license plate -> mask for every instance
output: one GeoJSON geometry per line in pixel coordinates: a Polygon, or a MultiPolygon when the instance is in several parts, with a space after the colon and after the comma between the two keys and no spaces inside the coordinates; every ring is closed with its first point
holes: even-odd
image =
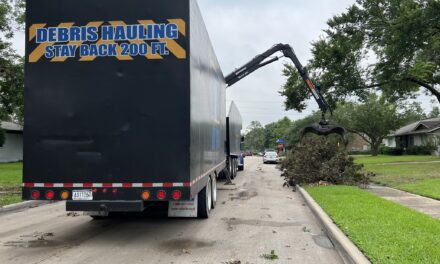
{"type": "Polygon", "coordinates": [[[72,195],[72,200],[93,200],[93,195],[92,190],[91,190],[85,189],[87,190],[73,190],[72,195]]]}

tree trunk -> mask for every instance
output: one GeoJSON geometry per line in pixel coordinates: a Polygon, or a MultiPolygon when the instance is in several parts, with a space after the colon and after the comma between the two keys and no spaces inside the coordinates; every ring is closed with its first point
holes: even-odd
{"type": "Polygon", "coordinates": [[[379,152],[379,148],[380,144],[374,143],[372,143],[371,146],[371,155],[373,156],[377,156],[379,152]]]}

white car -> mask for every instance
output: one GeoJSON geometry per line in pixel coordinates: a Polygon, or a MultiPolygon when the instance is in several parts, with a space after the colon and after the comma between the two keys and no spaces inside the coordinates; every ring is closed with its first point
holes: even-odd
{"type": "Polygon", "coordinates": [[[264,156],[263,157],[263,162],[264,164],[269,163],[278,163],[279,161],[279,157],[277,153],[275,152],[269,151],[271,152],[265,152],[264,156]]]}

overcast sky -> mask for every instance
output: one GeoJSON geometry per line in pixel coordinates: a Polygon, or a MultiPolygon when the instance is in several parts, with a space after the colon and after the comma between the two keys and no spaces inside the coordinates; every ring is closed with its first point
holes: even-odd
{"type": "MultiPolygon", "coordinates": [[[[265,51],[276,43],[289,43],[295,50],[297,55],[302,63],[306,64],[311,56],[310,50],[312,41],[317,40],[326,26],[326,21],[334,15],[342,12],[355,1],[353,0],[260,0],[198,0],[213,45],[225,76],[257,55],[265,51]]],[[[245,129],[252,120],[258,120],[264,125],[278,120],[285,116],[294,120],[305,116],[314,110],[318,110],[317,106],[313,101],[309,103],[309,107],[302,113],[284,110],[283,99],[279,94],[280,89],[285,80],[281,73],[283,68],[282,64],[288,60],[283,59],[253,73],[227,90],[227,101],[235,101],[242,114],[245,129]]],[[[24,34],[18,34],[15,41],[15,47],[22,55],[24,52],[24,34]]],[[[424,108],[428,111],[432,106],[428,97],[422,96],[419,100],[423,102],[424,108]]]]}
{"type": "MultiPolygon", "coordinates": [[[[317,40],[322,34],[322,30],[326,28],[326,21],[334,15],[339,14],[356,1],[352,0],[274,0],[270,1],[262,0],[199,0],[199,4],[215,50],[225,76],[236,68],[241,66],[259,53],[263,52],[276,43],[287,43],[291,45],[302,63],[306,64],[311,57],[311,42],[317,40]]],[[[243,116],[244,128],[253,120],[257,120],[264,124],[276,121],[287,115],[290,119],[298,119],[318,109],[314,101],[309,102],[309,107],[302,113],[284,110],[283,98],[278,94],[285,79],[281,74],[283,67],[283,62],[277,62],[260,69],[228,89],[226,99],[235,101],[243,116]]],[[[431,107],[430,98],[422,95],[420,99],[428,112],[431,107]]]]}

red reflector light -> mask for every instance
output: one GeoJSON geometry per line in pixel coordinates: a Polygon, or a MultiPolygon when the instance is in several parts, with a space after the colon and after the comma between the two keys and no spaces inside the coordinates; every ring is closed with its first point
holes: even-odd
{"type": "Polygon", "coordinates": [[[50,190],[48,191],[47,191],[45,195],[46,199],[49,199],[50,200],[54,198],[54,192],[50,190]]]}
{"type": "Polygon", "coordinates": [[[35,190],[31,192],[31,195],[32,199],[38,199],[40,195],[39,192],[40,191],[35,190]]]}
{"type": "Polygon", "coordinates": [[[157,197],[160,201],[161,200],[165,199],[166,195],[166,192],[163,190],[159,190],[157,193],[157,197]]]}
{"type": "Polygon", "coordinates": [[[181,197],[181,192],[177,190],[173,191],[173,192],[172,196],[174,200],[179,200],[181,197]]]}

